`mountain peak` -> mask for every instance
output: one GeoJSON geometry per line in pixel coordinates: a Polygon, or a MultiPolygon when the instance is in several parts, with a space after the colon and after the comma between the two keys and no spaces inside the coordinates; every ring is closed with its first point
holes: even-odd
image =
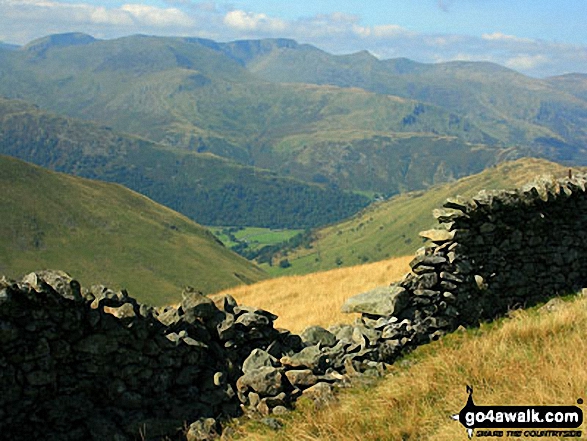
{"type": "Polygon", "coordinates": [[[89,44],[98,41],[93,37],[85,33],[71,32],[73,33],[54,34],[34,40],[26,45],[22,47],[23,50],[40,53],[44,52],[50,48],[55,47],[61,47],[83,45],[89,44]]]}

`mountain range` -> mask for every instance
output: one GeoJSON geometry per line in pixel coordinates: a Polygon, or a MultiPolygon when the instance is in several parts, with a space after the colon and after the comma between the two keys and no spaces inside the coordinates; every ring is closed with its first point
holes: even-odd
{"type": "MultiPolygon", "coordinates": [[[[337,192],[341,205],[348,205],[342,190],[369,196],[389,196],[468,176],[505,160],[534,156],[572,164],[586,164],[587,117],[586,80],[581,74],[537,80],[491,63],[460,62],[424,64],[405,59],[379,60],[367,52],[335,56],[317,48],[285,39],[255,40],[220,43],[204,39],[143,36],[133,36],[103,41],[84,34],[63,34],[41,38],[15,50],[0,49],[0,95],[33,103],[43,110],[69,118],[90,121],[120,136],[134,136],[152,144],[147,157],[178,155],[200,163],[205,157],[226,165],[253,167],[271,171],[275,180],[287,177],[315,185],[312,189],[337,192]]],[[[253,217],[231,218],[221,209],[223,219],[203,214],[207,209],[217,210],[222,201],[215,200],[189,212],[178,204],[171,206],[201,222],[248,225],[261,222],[253,217]]],[[[296,227],[314,226],[342,219],[350,213],[339,210],[335,217],[297,221],[296,227]]],[[[248,192],[247,179],[240,179],[232,203],[248,192]]],[[[146,194],[165,204],[170,201],[152,192],[146,194]]],[[[356,211],[367,202],[355,200],[351,208],[356,211]]],[[[191,163],[185,173],[195,176],[191,163]]],[[[260,193],[259,200],[272,196],[260,193]]]]}

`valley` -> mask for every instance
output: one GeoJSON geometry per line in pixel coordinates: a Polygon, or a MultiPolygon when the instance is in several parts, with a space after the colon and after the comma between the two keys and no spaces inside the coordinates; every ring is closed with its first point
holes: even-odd
{"type": "Polygon", "coordinates": [[[450,441],[477,438],[578,440],[584,435],[587,388],[587,40],[587,1],[489,1],[300,2],[177,0],[0,0],[0,438],[70,441],[238,441],[450,441]],[[543,420],[494,428],[493,412],[515,407],[519,417],[554,410],[574,419],[551,427],[543,420]]]}
{"type": "Polygon", "coordinates": [[[268,276],[255,265],[225,248],[208,230],[185,217],[141,195],[116,184],[100,182],[49,171],[0,154],[0,209],[2,220],[0,224],[0,272],[9,277],[17,278],[33,271],[47,269],[60,269],[68,272],[87,285],[100,284],[127,290],[138,299],[156,305],[162,305],[177,301],[178,292],[188,285],[208,294],[230,286],[258,281],[268,276]]]}
{"type": "MultiPolygon", "coordinates": [[[[409,192],[371,205],[356,215],[341,222],[314,230],[310,233],[313,238],[307,245],[274,254],[273,268],[266,264],[262,266],[274,274],[304,274],[346,266],[350,266],[413,254],[426,241],[418,236],[419,232],[429,229],[436,222],[431,212],[449,197],[462,196],[471,196],[483,189],[491,190],[515,188],[542,175],[561,177],[568,175],[568,168],[559,164],[543,160],[526,158],[511,162],[506,162],[477,174],[450,183],[436,185],[425,191],[409,192]],[[287,259],[291,266],[286,269],[274,268],[283,259],[287,259]]],[[[574,172],[580,172],[585,168],[577,168],[574,172]]]]}

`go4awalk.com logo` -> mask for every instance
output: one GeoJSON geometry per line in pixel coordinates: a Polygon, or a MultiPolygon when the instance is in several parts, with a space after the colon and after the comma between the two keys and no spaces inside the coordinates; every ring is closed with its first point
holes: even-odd
{"type": "MultiPolygon", "coordinates": [[[[460,422],[467,430],[469,438],[475,437],[528,437],[532,438],[551,437],[557,437],[578,438],[582,436],[582,432],[578,429],[583,422],[583,412],[578,406],[478,406],[473,402],[473,387],[467,386],[468,399],[466,405],[458,414],[452,415],[453,419],[460,422]]],[[[582,404],[583,400],[578,398],[577,403],[582,404]]]]}

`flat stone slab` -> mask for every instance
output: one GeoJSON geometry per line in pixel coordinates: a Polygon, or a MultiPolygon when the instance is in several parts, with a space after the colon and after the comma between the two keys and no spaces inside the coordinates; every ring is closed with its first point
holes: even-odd
{"type": "Polygon", "coordinates": [[[441,229],[433,229],[420,232],[419,235],[424,238],[431,240],[433,242],[440,243],[449,241],[454,239],[455,232],[441,229]]]}
{"type": "Polygon", "coordinates": [[[350,298],[344,303],[341,309],[342,313],[363,313],[378,316],[389,316],[396,315],[404,309],[408,303],[408,292],[403,288],[399,286],[385,286],[366,292],[350,298]]]}

